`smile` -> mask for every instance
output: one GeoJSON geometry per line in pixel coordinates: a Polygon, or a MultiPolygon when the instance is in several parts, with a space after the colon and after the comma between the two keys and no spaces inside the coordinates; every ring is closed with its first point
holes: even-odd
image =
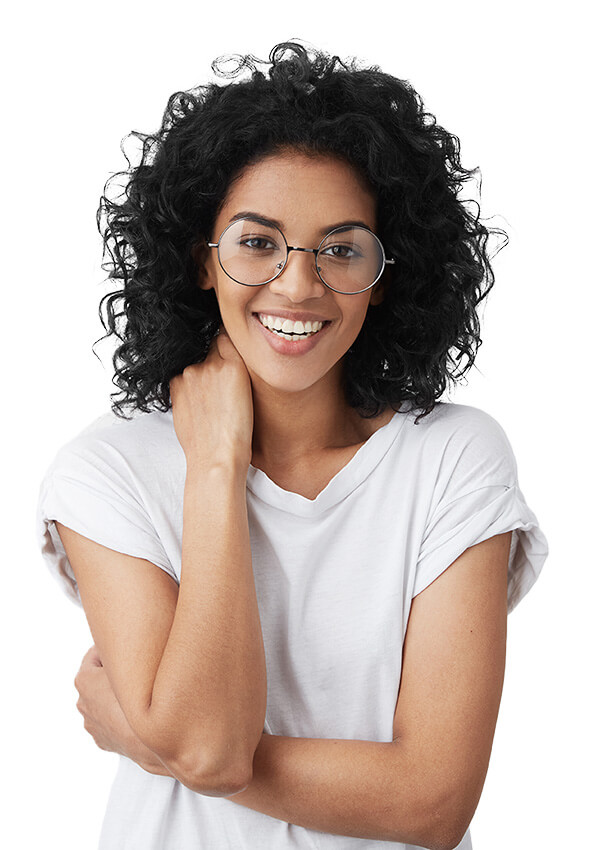
{"type": "Polygon", "coordinates": [[[278,337],[289,341],[306,339],[319,332],[326,322],[318,321],[294,321],[260,313],[256,314],[260,323],[278,337]]]}
{"type": "Polygon", "coordinates": [[[291,356],[304,356],[318,345],[331,326],[332,320],[321,321],[317,320],[306,321],[287,319],[262,313],[254,313],[256,324],[272,349],[279,354],[291,356]]]}

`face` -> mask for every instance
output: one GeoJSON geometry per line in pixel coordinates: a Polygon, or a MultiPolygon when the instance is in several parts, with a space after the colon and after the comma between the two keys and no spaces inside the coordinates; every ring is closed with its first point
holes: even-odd
{"type": "MultiPolygon", "coordinates": [[[[247,367],[253,383],[258,379],[283,392],[300,392],[320,382],[341,380],[342,358],[357,337],[364,321],[369,303],[378,304],[382,298],[381,282],[371,289],[357,294],[336,293],[324,285],[317,273],[313,253],[291,252],[283,273],[269,283],[251,287],[240,285],[225,274],[219,263],[217,248],[209,248],[200,269],[199,286],[215,291],[224,327],[247,367]],[[323,323],[319,331],[302,340],[288,341],[267,329],[268,317],[323,323]]],[[[316,249],[324,236],[342,222],[354,220],[376,232],[376,201],[368,186],[348,163],[328,156],[312,157],[296,151],[271,155],[247,168],[231,187],[216,221],[211,240],[216,242],[233,217],[247,212],[277,221],[289,245],[316,249]]]]}

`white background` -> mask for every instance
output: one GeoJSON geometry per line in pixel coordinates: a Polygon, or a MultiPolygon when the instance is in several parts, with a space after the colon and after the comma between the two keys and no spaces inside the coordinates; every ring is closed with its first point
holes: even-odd
{"type": "Polygon", "coordinates": [[[98,347],[104,366],[90,350],[103,331],[96,312],[104,287],[94,215],[106,176],[124,167],[119,141],[132,129],[152,131],[158,127],[167,97],[174,91],[212,80],[211,61],[220,54],[249,52],[266,60],[274,44],[295,37],[343,58],[353,56],[413,83],[441,124],[461,138],[464,164],[481,167],[483,215],[502,215],[512,241],[495,263],[497,281],[483,314],[483,344],[468,383],[453,393],[450,400],[482,407],[503,425],[515,450],[522,490],[550,543],[550,555],[539,582],[509,618],[508,660],[503,699],[486,786],[471,828],[475,850],[580,847],[586,835],[587,671],[587,417],[586,101],[579,4],[537,2],[332,4],[129,2],[21,4],[5,22],[3,55],[2,260],[2,345],[4,413],[3,466],[3,773],[6,784],[3,846],[13,848],[59,847],[63,850],[95,848],[116,758],[95,748],[76,709],[73,677],[91,640],[82,612],[68,601],[46,571],[35,541],[34,515],[39,481],[58,448],[108,407],[111,375],[108,346],[98,347]]]}

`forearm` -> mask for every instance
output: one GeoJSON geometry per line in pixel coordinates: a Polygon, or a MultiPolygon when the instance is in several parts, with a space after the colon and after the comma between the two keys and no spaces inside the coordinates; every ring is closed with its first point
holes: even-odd
{"type": "MultiPolygon", "coordinates": [[[[275,818],[307,828],[333,834],[380,840],[396,841],[426,847],[455,847],[464,829],[452,827],[451,800],[447,782],[435,781],[436,794],[428,793],[428,767],[435,759],[424,754],[412,760],[407,754],[401,740],[390,743],[353,740],[292,738],[262,734],[254,758],[252,780],[245,790],[227,797],[234,802],[275,818]]],[[[107,749],[122,753],[150,773],[171,776],[158,757],[140,742],[123,720],[108,724],[107,749]]],[[[104,709],[100,731],[104,740],[104,709]]]]}
{"type": "MultiPolygon", "coordinates": [[[[428,813],[422,815],[420,827],[416,827],[416,789],[411,783],[407,768],[402,764],[403,756],[395,744],[353,740],[292,738],[263,734],[255,754],[253,778],[247,789],[226,798],[234,802],[275,818],[310,829],[333,834],[378,840],[396,841],[426,846],[428,813]]],[[[136,739],[129,742],[126,755],[150,773],[161,775],[171,775],[156,756],[136,739]]]]}
{"type": "Polygon", "coordinates": [[[154,683],[148,722],[159,731],[158,753],[171,755],[176,760],[183,760],[189,771],[193,762],[221,771],[229,764],[250,764],[263,728],[266,705],[266,673],[264,649],[253,574],[246,504],[246,470],[240,463],[195,468],[188,463],[184,499],[181,579],[175,616],[154,683]]]}
{"type": "Polygon", "coordinates": [[[436,802],[429,800],[401,744],[353,740],[292,738],[263,734],[255,754],[253,779],[245,790],[228,798],[233,802],[259,811],[278,819],[310,829],[333,834],[430,846],[430,836],[438,830],[436,802]]]}

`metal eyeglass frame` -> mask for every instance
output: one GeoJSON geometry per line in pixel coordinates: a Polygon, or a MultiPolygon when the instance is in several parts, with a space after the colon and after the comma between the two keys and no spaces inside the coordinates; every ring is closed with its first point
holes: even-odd
{"type": "Polygon", "coordinates": [[[287,245],[286,238],[280,229],[274,225],[269,225],[279,232],[283,239],[287,250],[286,259],[276,274],[267,280],[256,284],[246,284],[229,275],[223,266],[220,257],[219,246],[226,231],[240,221],[256,221],[245,217],[231,222],[222,232],[217,243],[207,242],[207,246],[211,248],[217,248],[219,264],[228,277],[241,285],[251,287],[264,285],[276,279],[285,270],[291,251],[313,253],[317,272],[323,284],[333,291],[340,294],[353,295],[362,293],[374,287],[381,277],[387,264],[395,264],[395,258],[387,259],[384,248],[379,238],[369,228],[354,224],[354,228],[365,230],[371,234],[380,247],[382,255],[382,263],[380,271],[374,281],[368,286],[353,292],[338,290],[328,284],[322,277],[317,260],[318,254],[325,240],[337,232],[350,230],[352,226],[346,225],[335,228],[324,236],[317,248],[306,248],[287,245]]]}

